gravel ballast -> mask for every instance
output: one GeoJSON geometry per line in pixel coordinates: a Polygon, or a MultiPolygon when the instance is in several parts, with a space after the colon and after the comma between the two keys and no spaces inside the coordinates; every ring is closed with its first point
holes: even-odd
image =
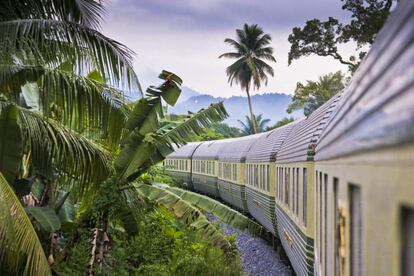
{"type": "MultiPolygon", "coordinates": [[[[237,234],[236,243],[242,262],[243,269],[246,274],[252,276],[287,275],[294,275],[291,268],[282,261],[274,249],[266,241],[259,237],[254,237],[231,226],[221,222],[220,226],[224,234],[228,235],[237,234]]],[[[209,220],[214,222],[218,219],[210,214],[206,214],[209,220]]]]}

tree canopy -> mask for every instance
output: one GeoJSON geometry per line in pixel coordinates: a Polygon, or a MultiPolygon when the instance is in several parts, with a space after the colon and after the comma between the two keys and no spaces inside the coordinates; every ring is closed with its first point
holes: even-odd
{"type": "Polygon", "coordinates": [[[305,84],[298,82],[295,91],[291,104],[287,107],[287,112],[291,113],[295,110],[302,109],[302,107],[304,111],[304,115],[308,115],[330,99],[334,95],[342,90],[345,86],[345,81],[344,76],[339,70],[338,72],[325,75],[319,77],[318,81],[312,81],[308,80],[305,84]]]}
{"type": "Polygon", "coordinates": [[[391,11],[392,5],[398,1],[395,0],[340,0],[343,2],[342,9],[351,13],[351,21],[347,23],[341,23],[337,19],[330,17],[325,21],[318,19],[314,19],[307,21],[304,27],[294,27],[288,39],[291,44],[288,60],[289,66],[294,60],[314,54],[325,57],[329,56],[337,60],[348,67],[351,72],[355,71],[366,52],[362,48],[365,46],[370,46],[373,42],[377,34],[384,24],[391,11]],[[339,45],[351,41],[356,42],[359,52],[357,56],[345,57],[337,50],[339,45]]]}
{"type": "Polygon", "coordinates": [[[266,128],[266,131],[272,130],[280,127],[290,123],[294,121],[294,118],[290,117],[284,117],[273,125],[266,128]]]}

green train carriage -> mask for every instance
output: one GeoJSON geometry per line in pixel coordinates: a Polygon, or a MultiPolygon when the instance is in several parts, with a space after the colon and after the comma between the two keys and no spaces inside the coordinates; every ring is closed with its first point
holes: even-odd
{"type": "Polygon", "coordinates": [[[179,148],[175,151],[166,157],[164,161],[165,173],[170,176],[184,186],[194,191],[191,174],[192,174],[192,164],[191,160],[194,152],[201,143],[196,143],[189,143],[179,148]]]}
{"type": "Polygon", "coordinates": [[[319,137],[338,102],[341,95],[340,92],[307,117],[297,123],[292,130],[281,147],[276,158],[277,191],[275,201],[275,213],[277,224],[277,232],[285,251],[292,263],[293,268],[298,275],[313,275],[314,267],[314,221],[313,217],[314,203],[313,197],[314,191],[314,164],[313,160],[314,150],[319,137]]]}
{"type": "Polygon", "coordinates": [[[315,217],[317,228],[315,255],[320,257],[315,264],[315,273],[321,275],[414,275],[414,1],[400,1],[387,23],[379,34],[371,50],[358,69],[343,98],[339,108],[325,130],[316,149],[315,166],[316,199],[315,217]]]}
{"type": "Polygon", "coordinates": [[[251,146],[246,156],[245,169],[245,186],[247,207],[250,214],[270,232],[276,236],[275,224],[276,225],[274,210],[276,181],[275,176],[275,166],[274,162],[279,150],[285,139],[296,123],[292,123],[282,127],[265,133],[257,138],[255,142],[251,146]]]}
{"type": "Polygon", "coordinates": [[[233,139],[221,149],[218,155],[218,188],[221,199],[235,208],[243,212],[248,212],[248,211],[245,193],[245,164],[246,156],[252,145],[262,134],[257,134],[233,139]]]}
{"type": "Polygon", "coordinates": [[[219,198],[220,196],[218,189],[217,183],[218,177],[218,155],[220,151],[224,144],[229,143],[229,140],[218,140],[216,141],[209,141],[201,143],[199,147],[195,151],[192,157],[192,181],[195,190],[203,194],[211,196],[215,198],[219,198]]]}

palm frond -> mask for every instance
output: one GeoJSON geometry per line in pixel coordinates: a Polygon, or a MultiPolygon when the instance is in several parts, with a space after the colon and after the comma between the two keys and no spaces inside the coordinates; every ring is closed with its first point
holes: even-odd
{"type": "Polygon", "coordinates": [[[60,21],[49,19],[21,19],[17,20],[7,21],[0,22],[0,31],[3,35],[2,43],[0,43],[0,50],[2,55],[9,56],[13,55],[21,50],[28,51],[35,57],[40,53],[44,53],[48,52],[59,57],[61,62],[69,60],[76,60],[78,64],[84,64],[88,62],[84,60],[86,56],[93,56],[96,63],[95,65],[103,75],[103,77],[113,85],[125,89],[139,89],[138,79],[132,67],[132,55],[134,54],[129,48],[103,35],[95,30],[74,22],[60,21]],[[71,44],[72,48],[66,46],[71,44]]]}
{"type": "MultiPolygon", "coordinates": [[[[36,113],[27,110],[23,108],[19,108],[19,123],[23,138],[24,148],[30,150],[32,159],[32,163],[39,172],[45,176],[53,177],[55,167],[56,168],[79,180],[81,187],[81,191],[89,186],[94,187],[99,184],[112,172],[111,155],[99,146],[81,135],[69,130],[54,120],[48,119],[36,113]]],[[[0,101],[0,110],[11,104],[9,103],[0,101]]]]}
{"type": "Polygon", "coordinates": [[[19,87],[23,85],[29,80],[37,81],[40,91],[40,104],[43,115],[47,117],[52,117],[79,132],[86,130],[93,130],[99,135],[98,138],[107,141],[110,146],[114,147],[118,144],[122,132],[122,128],[126,120],[126,107],[124,103],[124,96],[123,92],[108,85],[80,75],[76,75],[73,71],[63,70],[59,68],[48,68],[43,66],[19,65],[4,65],[0,64],[0,87],[10,86],[19,87]],[[58,107],[59,112],[52,114],[52,109],[58,107]]]}
{"type": "Polygon", "coordinates": [[[186,224],[186,225],[207,238],[215,245],[220,247],[225,250],[230,250],[231,245],[227,239],[216,226],[209,221],[201,211],[175,193],[158,187],[144,184],[134,184],[137,190],[143,198],[161,205],[170,210],[178,219],[186,224]]]}
{"type": "Polygon", "coordinates": [[[230,53],[225,53],[219,56],[219,58],[225,57],[226,58],[239,58],[243,55],[242,54],[235,52],[228,52],[230,53]]]}
{"type": "Polygon", "coordinates": [[[239,41],[234,40],[234,39],[227,38],[223,41],[233,46],[239,52],[243,54],[246,54],[248,52],[248,48],[239,41]]]}
{"type": "Polygon", "coordinates": [[[7,216],[1,218],[0,229],[0,259],[10,271],[17,274],[46,276],[47,275],[52,275],[46,257],[39,239],[36,232],[33,227],[29,218],[19,200],[8,183],[0,172],[0,214],[7,216]],[[21,267],[24,267],[24,271],[21,271],[21,267]]]}
{"type": "Polygon", "coordinates": [[[51,19],[75,22],[95,29],[99,28],[104,10],[102,2],[93,0],[67,0],[63,1],[59,0],[42,0],[20,1],[6,0],[2,5],[2,9],[0,12],[0,20],[3,21],[17,19],[39,18],[44,19],[51,19]]]}

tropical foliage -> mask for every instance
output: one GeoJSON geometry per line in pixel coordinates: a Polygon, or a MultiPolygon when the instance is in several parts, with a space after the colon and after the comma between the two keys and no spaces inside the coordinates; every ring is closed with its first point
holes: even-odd
{"type": "MultiPolygon", "coordinates": [[[[120,229],[112,228],[110,234],[113,239],[111,246],[111,255],[107,257],[105,271],[106,275],[156,275],[160,276],[179,275],[240,275],[239,257],[233,252],[225,253],[220,249],[211,245],[210,241],[202,237],[177,220],[166,208],[161,207],[153,208],[149,206],[140,209],[139,217],[140,223],[137,235],[131,238],[120,229]]],[[[79,231],[79,241],[72,249],[65,262],[59,263],[55,269],[58,274],[63,276],[84,275],[89,274],[88,266],[89,232],[79,231]]],[[[95,269],[96,274],[99,274],[99,269],[95,269]]]]}
{"type": "Polygon", "coordinates": [[[266,131],[272,130],[288,124],[294,121],[294,118],[292,117],[284,117],[273,125],[266,128],[266,131]]]}
{"type": "Polygon", "coordinates": [[[194,135],[190,136],[190,141],[207,141],[224,139],[229,138],[233,138],[241,136],[241,132],[239,128],[235,127],[232,127],[225,123],[218,123],[220,124],[215,124],[211,127],[206,129],[205,130],[202,134],[198,135],[194,135]]]}
{"type": "Polygon", "coordinates": [[[273,55],[273,48],[268,45],[271,43],[271,35],[264,33],[262,28],[255,24],[252,25],[244,24],[243,29],[236,29],[237,39],[226,38],[225,42],[229,44],[235,48],[235,52],[228,52],[219,56],[219,58],[225,57],[226,58],[237,59],[234,63],[227,67],[226,72],[230,86],[234,83],[239,85],[246,92],[248,100],[251,121],[253,122],[253,133],[259,132],[254,115],[250,95],[251,89],[259,89],[263,82],[267,86],[268,79],[268,75],[273,76],[274,74],[274,69],[265,61],[277,62],[273,55]]]}
{"type": "Polygon", "coordinates": [[[351,72],[355,71],[366,52],[365,46],[370,46],[373,42],[377,34],[384,24],[392,9],[394,3],[398,2],[398,0],[340,0],[343,2],[342,9],[351,13],[351,20],[348,24],[341,23],[336,19],[332,17],[325,21],[314,19],[307,21],[303,28],[298,27],[294,27],[288,39],[291,44],[288,61],[290,65],[296,59],[314,54],[326,57],[332,57],[348,67],[351,72]],[[350,42],[351,41],[355,42],[359,51],[358,56],[352,56],[348,58],[343,56],[338,49],[338,45],[350,42]]]}
{"type": "Polygon", "coordinates": [[[270,119],[264,119],[262,118],[262,114],[260,114],[252,117],[245,116],[245,122],[238,120],[241,126],[241,131],[242,135],[248,135],[252,134],[259,133],[266,131],[266,127],[267,125],[270,121],[270,119]],[[255,132],[254,126],[256,126],[256,130],[255,132]]]}
{"type": "Polygon", "coordinates": [[[293,98],[292,103],[288,107],[287,112],[290,113],[295,110],[302,109],[304,110],[304,115],[308,115],[330,99],[333,96],[342,90],[345,86],[345,77],[339,70],[338,72],[329,74],[319,77],[319,81],[312,81],[308,80],[306,84],[298,83],[293,98]]]}
{"type": "Polygon", "coordinates": [[[48,0],[31,0],[27,1],[5,1],[0,12],[0,194],[0,271],[14,274],[35,275],[51,275],[51,270],[67,259],[71,251],[86,245],[87,269],[90,276],[96,272],[103,273],[107,267],[109,244],[114,241],[111,235],[111,230],[121,228],[130,235],[136,235],[142,197],[130,183],[173,150],[173,145],[178,146],[185,144],[190,134],[201,134],[205,128],[223,120],[227,115],[222,103],[215,104],[197,113],[189,114],[180,122],[169,121],[163,114],[162,101],[174,106],[180,94],[182,80],[175,74],[165,71],[160,74],[161,84],[147,88],[146,96],[135,102],[128,102],[125,92],[142,93],[132,66],[132,51],[125,46],[101,34],[99,30],[104,8],[101,1],[85,0],[70,1],[48,0]],[[83,231],[81,236],[92,241],[79,240],[79,231],[83,231]]]}

